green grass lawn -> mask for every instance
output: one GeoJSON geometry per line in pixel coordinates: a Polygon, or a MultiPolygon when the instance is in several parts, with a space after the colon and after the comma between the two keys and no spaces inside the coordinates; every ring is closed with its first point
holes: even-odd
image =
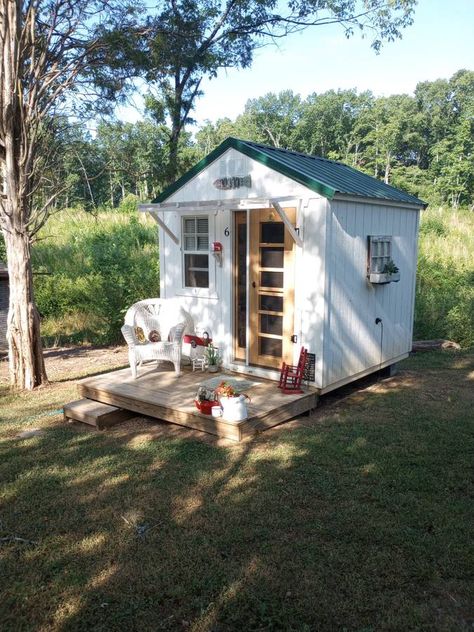
{"type": "Polygon", "coordinates": [[[472,630],[474,625],[473,474],[474,448],[474,352],[420,354],[404,362],[400,376],[376,384],[374,380],[323,403],[316,414],[262,434],[251,441],[228,448],[174,436],[151,440],[116,432],[94,433],[64,425],[54,411],[73,396],[72,374],[33,394],[12,395],[4,385],[0,407],[0,572],[0,618],[2,630],[92,630],[289,631],[472,630]],[[30,427],[43,428],[43,435],[18,439],[15,434],[30,427]],[[4,539],[13,534],[30,542],[4,539]]]}

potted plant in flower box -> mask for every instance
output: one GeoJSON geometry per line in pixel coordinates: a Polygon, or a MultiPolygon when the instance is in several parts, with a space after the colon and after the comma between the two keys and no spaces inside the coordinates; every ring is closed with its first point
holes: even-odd
{"type": "Polygon", "coordinates": [[[399,269],[391,258],[385,265],[381,272],[370,272],[369,277],[369,282],[377,284],[386,284],[392,282],[398,282],[400,279],[400,274],[399,269]]]}
{"type": "Polygon", "coordinates": [[[197,392],[196,398],[194,400],[196,408],[202,413],[210,416],[213,406],[218,406],[219,402],[217,401],[215,391],[211,389],[207,389],[205,386],[200,386],[197,392]]]}

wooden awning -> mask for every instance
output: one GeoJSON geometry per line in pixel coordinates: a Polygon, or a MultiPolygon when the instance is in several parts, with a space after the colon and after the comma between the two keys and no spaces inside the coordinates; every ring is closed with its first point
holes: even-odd
{"type": "Polygon", "coordinates": [[[190,201],[184,202],[169,202],[141,204],[137,207],[140,212],[146,212],[150,213],[157,223],[170,238],[179,246],[180,240],[166,224],[159,215],[159,212],[172,212],[188,210],[197,211],[206,211],[213,212],[221,210],[246,210],[259,209],[273,207],[287,228],[292,238],[299,247],[302,247],[303,241],[288,218],[281,203],[295,201],[300,205],[301,199],[294,196],[283,196],[275,198],[254,198],[242,199],[242,198],[223,200],[190,201]]]}

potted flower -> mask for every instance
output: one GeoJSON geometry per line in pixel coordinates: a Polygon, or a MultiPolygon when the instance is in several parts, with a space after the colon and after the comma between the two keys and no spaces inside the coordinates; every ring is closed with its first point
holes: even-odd
{"type": "Polygon", "coordinates": [[[247,404],[247,400],[250,401],[248,395],[238,393],[232,385],[227,382],[223,381],[218,386],[215,391],[223,410],[223,418],[227,421],[235,422],[244,420],[248,417],[247,404]]]}
{"type": "Polygon", "coordinates": [[[205,355],[208,372],[218,372],[221,360],[219,353],[219,349],[215,347],[211,343],[206,347],[205,351],[205,355]]]}
{"type": "Polygon", "coordinates": [[[196,407],[201,413],[209,415],[211,414],[212,408],[214,406],[218,406],[219,402],[217,401],[215,391],[214,391],[203,386],[199,386],[196,397],[194,401],[196,407]]]}
{"type": "Polygon", "coordinates": [[[391,258],[384,266],[381,272],[370,272],[369,277],[369,282],[377,284],[386,284],[392,282],[398,282],[400,279],[400,274],[399,269],[391,258]]]}

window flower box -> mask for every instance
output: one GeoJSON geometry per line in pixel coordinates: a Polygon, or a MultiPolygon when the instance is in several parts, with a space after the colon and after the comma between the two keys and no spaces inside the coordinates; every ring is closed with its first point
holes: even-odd
{"type": "Polygon", "coordinates": [[[400,272],[389,273],[379,272],[380,273],[374,272],[370,272],[369,275],[369,281],[374,284],[387,284],[391,282],[398,282],[400,279],[400,272]]]}

